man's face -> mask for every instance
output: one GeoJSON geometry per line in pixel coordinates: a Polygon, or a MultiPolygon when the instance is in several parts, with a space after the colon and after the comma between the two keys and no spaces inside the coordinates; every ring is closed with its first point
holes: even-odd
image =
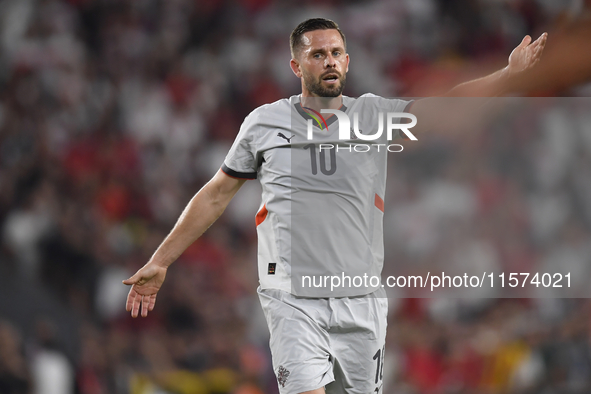
{"type": "Polygon", "coordinates": [[[346,72],[348,71],[349,57],[345,52],[344,43],[338,31],[334,29],[327,30],[317,30],[305,33],[302,37],[302,41],[303,45],[295,55],[297,59],[292,59],[291,64],[292,69],[297,76],[303,79],[303,85],[304,95],[308,91],[311,96],[322,97],[336,97],[340,96],[344,88],[346,80],[346,72]]]}

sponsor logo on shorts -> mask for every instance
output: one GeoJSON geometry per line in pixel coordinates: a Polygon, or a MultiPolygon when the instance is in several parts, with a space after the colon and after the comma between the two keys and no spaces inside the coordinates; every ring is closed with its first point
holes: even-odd
{"type": "Polygon", "coordinates": [[[279,383],[284,389],[287,380],[290,374],[290,372],[282,366],[279,366],[277,373],[278,384],[279,383]]]}

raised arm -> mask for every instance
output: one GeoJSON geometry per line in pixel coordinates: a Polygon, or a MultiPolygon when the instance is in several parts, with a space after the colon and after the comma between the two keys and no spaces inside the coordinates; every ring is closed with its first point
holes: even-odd
{"type": "Polygon", "coordinates": [[[227,175],[220,170],[190,201],[180,216],[172,230],[164,240],[147,263],[130,278],[122,282],[132,286],[127,297],[126,310],[131,313],[132,317],[137,317],[141,306],[141,316],[145,317],[154,307],[157,294],[165,278],[168,267],[196,240],[212,225],[223,212],[233,197],[246,180],[233,178],[227,175]]]}
{"type": "Polygon", "coordinates": [[[469,81],[456,86],[442,96],[417,100],[410,108],[410,112],[417,117],[417,124],[412,131],[420,134],[426,131],[441,128],[442,122],[452,114],[458,115],[464,113],[471,113],[479,104],[479,100],[463,99],[459,98],[495,97],[518,92],[521,86],[520,81],[526,74],[530,70],[539,63],[547,38],[547,33],[543,33],[534,43],[530,36],[526,36],[518,46],[511,53],[506,67],[482,78],[469,81]],[[456,98],[446,100],[445,98],[456,98]]]}

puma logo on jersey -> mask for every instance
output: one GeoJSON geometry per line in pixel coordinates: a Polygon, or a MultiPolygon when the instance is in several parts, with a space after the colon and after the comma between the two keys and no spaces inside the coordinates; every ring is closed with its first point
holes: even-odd
{"type": "Polygon", "coordinates": [[[289,143],[291,142],[291,139],[296,135],[293,135],[290,137],[289,138],[287,137],[282,133],[279,133],[276,135],[284,139],[289,143]]]}

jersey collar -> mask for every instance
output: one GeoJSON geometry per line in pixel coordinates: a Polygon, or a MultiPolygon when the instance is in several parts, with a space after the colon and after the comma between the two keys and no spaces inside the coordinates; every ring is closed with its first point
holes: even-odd
{"type": "MultiPolygon", "coordinates": [[[[321,128],[320,127],[317,122],[315,122],[316,119],[307,112],[306,111],[302,106],[300,101],[299,101],[294,104],[297,111],[305,120],[309,119],[314,121],[313,124],[317,127],[321,128]]],[[[328,119],[324,118],[327,127],[332,124],[338,119],[335,115],[331,115],[328,119]]],[[[339,109],[341,111],[346,112],[347,108],[343,103],[339,109]]]]}

